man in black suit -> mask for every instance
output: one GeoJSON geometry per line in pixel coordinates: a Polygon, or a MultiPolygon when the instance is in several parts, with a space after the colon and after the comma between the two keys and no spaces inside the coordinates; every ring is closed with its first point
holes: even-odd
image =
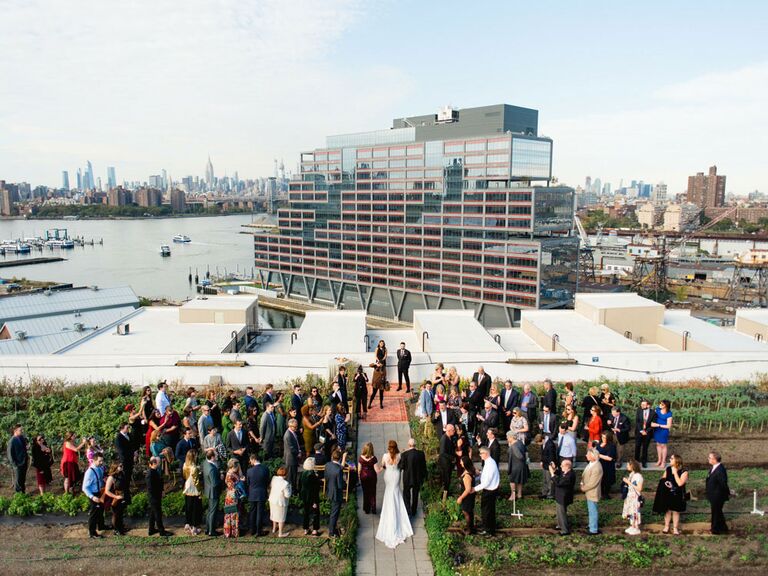
{"type": "Polygon", "coordinates": [[[476,432],[477,415],[482,411],[485,395],[484,397],[476,382],[470,382],[469,387],[469,391],[466,396],[466,400],[469,406],[468,433],[474,435],[476,432]]]}
{"type": "Polygon", "coordinates": [[[288,429],[283,436],[284,448],[283,457],[287,472],[286,478],[294,492],[297,490],[298,471],[298,467],[301,456],[301,446],[303,445],[300,441],[298,435],[298,421],[292,418],[288,422],[288,429]]]}
{"type": "Polygon", "coordinates": [[[199,443],[195,436],[195,430],[191,428],[185,429],[183,437],[178,443],[176,447],[175,454],[176,461],[178,462],[181,481],[184,483],[183,476],[183,469],[187,454],[190,450],[195,449],[195,450],[199,449],[199,443]]]}
{"type": "Polygon", "coordinates": [[[332,392],[329,397],[329,399],[332,409],[332,414],[336,415],[336,408],[339,404],[344,402],[344,398],[338,383],[336,380],[332,384],[332,392]]]}
{"type": "Polygon", "coordinates": [[[498,465],[500,460],[500,445],[497,439],[497,428],[489,428],[486,433],[487,447],[489,451],[490,456],[498,465]]]}
{"type": "MultiPolygon", "coordinates": [[[[342,365],[338,369],[338,374],[335,381],[338,383],[340,393],[341,393],[343,403],[344,403],[345,411],[348,407],[347,400],[348,402],[348,392],[347,388],[348,378],[346,372],[346,367],[342,365]]],[[[300,410],[296,413],[300,415],[300,410]]]]}
{"type": "Polygon", "coordinates": [[[221,535],[216,530],[217,519],[219,507],[219,500],[221,492],[221,478],[217,461],[216,451],[210,448],[206,453],[206,460],[203,465],[204,481],[204,491],[205,495],[208,499],[208,509],[206,515],[206,535],[215,537],[221,535]]]}
{"type": "Polygon", "coordinates": [[[265,391],[262,397],[263,405],[263,409],[266,411],[267,404],[274,404],[275,400],[274,392],[274,388],[273,384],[266,384],[265,391]]]}
{"type": "Polygon", "coordinates": [[[544,405],[542,408],[541,420],[538,425],[541,434],[545,436],[555,436],[557,432],[558,426],[556,415],[556,413],[551,411],[549,405],[544,405]]]}
{"type": "Polygon", "coordinates": [[[543,434],[541,442],[541,464],[543,475],[541,493],[539,497],[542,499],[554,499],[554,485],[553,478],[549,465],[553,463],[557,464],[557,446],[552,435],[543,434]]]}
{"type": "Polygon", "coordinates": [[[629,441],[631,426],[629,419],[626,415],[622,414],[620,409],[618,406],[614,406],[611,411],[611,414],[607,421],[607,425],[611,428],[618,443],[618,458],[616,464],[620,468],[623,460],[623,446],[629,441]]]}
{"type": "Polygon", "coordinates": [[[454,425],[457,423],[455,414],[453,410],[448,410],[445,401],[441,401],[438,406],[438,409],[433,413],[432,417],[436,435],[439,438],[443,436],[445,430],[448,425],[454,425]]]}
{"type": "Polygon", "coordinates": [[[482,446],[486,444],[487,438],[487,430],[498,427],[498,416],[496,408],[490,400],[486,399],[484,403],[484,410],[475,417],[479,422],[479,430],[476,437],[478,444],[482,446]]]}
{"type": "Polygon", "coordinates": [[[570,534],[570,529],[567,516],[567,509],[569,505],[573,503],[576,478],[574,471],[572,469],[572,463],[568,460],[563,460],[558,469],[553,461],[548,468],[553,478],[554,486],[554,494],[556,503],[557,527],[560,531],[561,536],[570,534]]]}
{"type": "Polygon", "coordinates": [[[402,471],[403,485],[403,500],[410,516],[415,516],[418,509],[418,502],[420,490],[426,478],[427,473],[425,453],[417,449],[415,440],[411,437],[408,442],[408,449],[402,452],[399,467],[402,471]]]}
{"type": "Polygon", "coordinates": [[[301,391],[301,386],[295,385],[293,389],[293,394],[291,400],[291,407],[295,410],[297,414],[301,414],[301,410],[304,404],[304,400],[301,391]]]}
{"type": "Polygon", "coordinates": [[[444,428],[444,433],[440,439],[439,446],[438,467],[439,467],[443,492],[442,500],[445,501],[449,495],[452,471],[454,467],[456,447],[454,439],[455,432],[455,428],[453,424],[449,424],[444,428]]]}
{"type": "Polygon", "coordinates": [[[402,387],[402,380],[405,379],[406,385],[406,394],[411,392],[410,386],[409,369],[412,359],[411,352],[405,348],[405,342],[401,342],[397,354],[398,385],[398,391],[401,391],[402,387]]]}
{"type": "Polygon", "coordinates": [[[557,394],[552,383],[551,379],[548,378],[544,380],[544,388],[545,392],[542,399],[542,406],[548,406],[552,414],[557,413],[557,394]]]}
{"type": "Polygon", "coordinates": [[[475,382],[480,393],[480,397],[484,399],[489,395],[490,388],[492,381],[491,377],[485,372],[483,367],[479,365],[478,371],[473,374],[472,378],[472,382],[475,382]]]}
{"type": "Polygon", "coordinates": [[[148,469],[146,475],[146,482],[149,504],[149,519],[148,534],[151,535],[158,533],[162,536],[169,536],[172,534],[164,529],[162,515],[163,480],[159,469],[160,459],[156,457],[151,457],[148,464],[148,469]]]}
{"type": "Polygon", "coordinates": [[[728,483],[727,472],[724,466],[721,462],[721,455],[715,451],[711,451],[708,456],[708,462],[711,468],[706,479],[706,494],[711,506],[711,533],[714,535],[728,533],[728,528],[723,511],[724,504],[730,498],[730,489],[728,483]]]}
{"type": "Polygon", "coordinates": [[[248,494],[248,499],[250,504],[249,517],[249,526],[252,536],[257,537],[261,535],[261,529],[265,515],[265,504],[268,498],[268,488],[270,480],[270,474],[268,468],[259,462],[256,452],[250,455],[250,468],[248,468],[246,475],[248,494]]]}
{"type": "Polygon", "coordinates": [[[122,490],[123,500],[126,505],[131,503],[130,484],[133,473],[135,449],[135,445],[130,435],[131,425],[124,421],[120,426],[115,441],[115,447],[117,460],[123,465],[123,471],[122,480],[120,488],[122,490]]]}
{"type": "Polygon", "coordinates": [[[651,409],[648,401],[644,399],[636,413],[635,426],[635,460],[641,463],[644,468],[647,467],[648,455],[648,450],[653,434],[651,424],[655,421],[656,417],[655,411],[651,409]]]}
{"type": "Polygon", "coordinates": [[[326,494],[331,506],[329,518],[329,537],[335,537],[340,535],[337,529],[337,524],[344,495],[344,480],[342,467],[340,463],[341,457],[341,451],[337,448],[333,451],[330,462],[326,464],[324,476],[326,483],[326,494]]]}
{"type": "Polygon", "coordinates": [[[12,429],[12,435],[8,443],[7,456],[12,469],[13,477],[14,489],[16,493],[25,493],[26,477],[29,463],[28,446],[28,442],[26,438],[23,434],[23,429],[21,424],[15,424],[12,429]]]}
{"type": "Polygon", "coordinates": [[[510,380],[506,380],[504,384],[504,389],[501,394],[501,409],[500,418],[503,431],[508,431],[512,416],[512,411],[515,407],[519,406],[520,400],[519,392],[513,387],[513,382],[510,380]]]}
{"type": "Polygon", "coordinates": [[[241,471],[247,469],[249,440],[247,432],[243,428],[243,422],[239,420],[235,422],[234,429],[230,431],[225,443],[226,448],[231,452],[233,457],[237,459],[240,465],[241,471]]]}

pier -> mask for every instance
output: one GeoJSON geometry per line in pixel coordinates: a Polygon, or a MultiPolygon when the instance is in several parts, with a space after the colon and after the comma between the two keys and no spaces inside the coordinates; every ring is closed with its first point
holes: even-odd
{"type": "Polygon", "coordinates": [[[65,258],[59,257],[39,257],[37,258],[26,258],[7,261],[0,261],[0,268],[5,268],[17,266],[23,266],[35,264],[42,264],[67,260],[65,258]]]}

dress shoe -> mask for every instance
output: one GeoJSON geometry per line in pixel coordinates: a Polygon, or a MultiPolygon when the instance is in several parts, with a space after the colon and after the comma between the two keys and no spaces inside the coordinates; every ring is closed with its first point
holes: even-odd
{"type": "Polygon", "coordinates": [[[159,532],[157,531],[159,530],[149,530],[148,533],[149,536],[151,536],[159,532]]]}
{"type": "Polygon", "coordinates": [[[587,532],[587,535],[590,536],[595,536],[600,535],[603,533],[599,530],[596,532],[587,532]]]}
{"type": "Polygon", "coordinates": [[[165,530],[164,530],[159,533],[159,535],[162,537],[166,537],[173,536],[173,533],[169,531],[165,530]]]}
{"type": "Polygon", "coordinates": [[[90,534],[89,537],[91,539],[99,539],[104,537],[100,534],[96,533],[92,534],[90,534]]]}

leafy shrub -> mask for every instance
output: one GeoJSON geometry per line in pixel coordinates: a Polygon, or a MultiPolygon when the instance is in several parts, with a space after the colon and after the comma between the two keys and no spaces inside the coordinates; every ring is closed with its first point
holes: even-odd
{"type": "Polygon", "coordinates": [[[139,493],[132,495],[130,504],[126,508],[126,514],[130,517],[141,517],[145,516],[148,509],[148,496],[146,492],[139,492],[139,493]]]}
{"type": "Polygon", "coordinates": [[[87,497],[81,493],[74,496],[69,493],[56,496],[53,511],[66,514],[70,516],[74,516],[81,512],[87,511],[89,507],[89,503],[87,497]]]}
{"type": "Polygon", "coordinates": [[[28,494],[16,493],[11,499],[10,503],[7,510],[7,515],[19,516],[23,517],[32,515],[34,513],[32,499],[28,494]]]}
{"type": "Polygon", "coordinates": [[[169,492],[171,493],[164,494],[162,504],[162,511],[164,516],[179,516],[184,514],[185,510],[185,497],[182,491],[169,492]]]}

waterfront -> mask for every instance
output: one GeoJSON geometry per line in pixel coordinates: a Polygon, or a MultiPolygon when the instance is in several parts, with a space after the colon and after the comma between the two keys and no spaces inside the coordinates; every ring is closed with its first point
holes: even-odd
{"type": "MultiPolygon", "coordinates": [[[[251,222],[251,215],[166,219],[115,220],[0,220],[0,240],[4,240],[45,235],[46,229],[67,228],[69,236],[82,236],[88,241],[95,240],[97,244],[66,250],[43,250],[43,256],[61,256],[67,260],[44,264],[10,267],[3,270],[2,277],[69,283],[77,286],[90,285],[113,286],[130,285],[138,295],[150,298],[164,298],[179,301],[196,296],[195,286],[188,281],[189,270],[197,271],[202,279],[209,268],[212,274],[237,273],[251,275],[253,268],[253,243],[250,234],[242,234],[244,224],[251,222]],[[175,234],[183,234],[192,238],[190,243],[172,243],[175,234]],[[170,246],[173,255],[165,258],[160,255],[160,247],[163,243],[170,246]],[[97,243],[103,238],[103,246],[97,243]]],[[[261,312],[275,328],[295,328],[301,321],[301,317],[271,310],[261,312]]],[[[29,259],[41,256],[40,252],[34,250],[31,254],[0,256],[0,262],[29,259]]]]}

